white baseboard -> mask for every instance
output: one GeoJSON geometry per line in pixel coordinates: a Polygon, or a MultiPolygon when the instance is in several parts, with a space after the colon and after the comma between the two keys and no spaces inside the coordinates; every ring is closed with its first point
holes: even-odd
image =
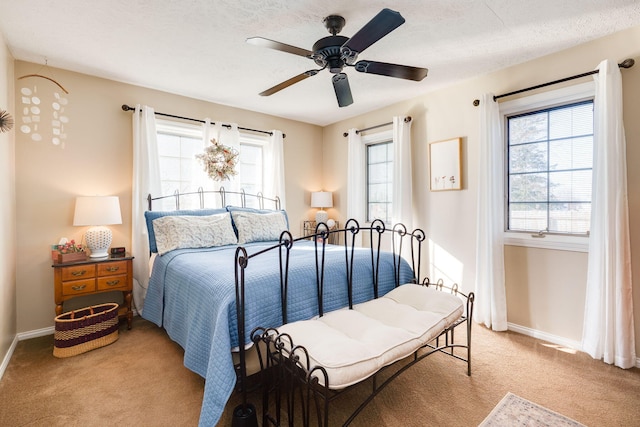
{"type": "Polygon", "coordinates": [[[0,380],[1,380],[7,367],[15,349],[19,340],[17,335],[15,336],[7,352],[4,357],[0,366],[0,380]]]}
{"type": "Polygon", "coordinates": [[[48,335],[53,335],[55,331],[55,326],[50,326],[50,327],[20,333],[16,334],[19,341],[48,335]]]}
{"type": "MultiPolygon", "coordinates": [[[[583,352],[582,343],[578,341],[569,340],[563,337],[558,336],[526,327],[511,323],[508,323],[508,329],[515,332],[551,343],[557,345],[577,351],[583,352]]],[[[640,358],[636,358],[636,367],[640,368],[640,358]]]]}
{"type": "Polygon", "coordinates": [[[582,351],[582,345],[580,341],[569,340],[563,337],[558,336],[526,327],[511,323],[508,323],[508,329],[515,332],[538,339],[554,344],[578,351],[582,351]]]}
{"type": "Polygon", "coordinates": [[[0,380],[1,380],[12,356],[14,352],[18,342],[24,340],[54,334],[55,328],[52,326],[46,328],[25,332],[17,334],[11,344],[0,365],[0,380]]]}

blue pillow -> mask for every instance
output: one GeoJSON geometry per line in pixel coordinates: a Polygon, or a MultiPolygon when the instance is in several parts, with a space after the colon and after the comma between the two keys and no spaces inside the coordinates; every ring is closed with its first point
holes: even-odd
{"type": "Polygon", "coordinates": [[[151,252],[158,252],[153,225],[152,223],[155,219],[166,216],[178,216],[182,215],[191,216],[208,216],[227,212],[227,209],[223,208],[217,209],[206,209],[188,210],[166,211],[144,211],[149,238],[149,247],[151,252]]]}

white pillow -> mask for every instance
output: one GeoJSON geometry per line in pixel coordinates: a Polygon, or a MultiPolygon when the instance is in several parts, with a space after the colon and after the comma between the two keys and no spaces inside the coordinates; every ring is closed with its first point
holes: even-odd
{"type": "Polygon", "coordinates": [[[237,240],[232,225],[229,213],[224,213],[208,216],[165,216],[152,220],[159,255],[162,255],[172,250],[187,248],[196,248],[213,247],[236,244],[237,240]]]}
{"type": "Polygon", "coordinates": [[[232,211],[233,220],[237,230],[238,240],[238,244],[242,244],[254,242],[269,241],[275,241],[279,240],[281,232],[288,229],[285,216],[282,212],[266,213],[258,213],[243,211],[232,211]]]}

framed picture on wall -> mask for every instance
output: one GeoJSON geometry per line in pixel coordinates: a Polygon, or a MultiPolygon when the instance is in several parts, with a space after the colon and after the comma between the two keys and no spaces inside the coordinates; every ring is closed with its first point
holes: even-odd
{"type": "Polygon", "coordinates": [[[429,144],[430,187],[430,191],[438,191],[459,190],[462,188],[461,183],[461,138],[453,138],[451,139],[433,142],[429,144]]]}

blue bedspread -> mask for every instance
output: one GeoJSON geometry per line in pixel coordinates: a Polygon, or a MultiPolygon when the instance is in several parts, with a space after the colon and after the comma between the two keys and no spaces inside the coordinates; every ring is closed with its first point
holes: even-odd
{"type": "MultiPolygon", "coordinates": [[[[238,346],[237,322],[235,304],[235,283],[234,262],[236,246],[215,248],[176,250],[156,258],[146,297],[142,316],[165,329],[172,340],[176,341],[185,350],[184,365],[206,379],[199,426],[215,426],[235,385],[236,377],[232,360],[231,349],[238,346]]],[[[255,326],[276,327],[282,325],[278,252],[273,250],[251,258],[246,271],[246,340],[255,326]]],[[[294,243],[291,253],[289,272],[288,322],[317,316],[317,299],[314,244],[308,240],[294,243]]],[[[329,246],[326,253],[324,310],[328,312],[348,305],[344,246],[329,246]]],[[[356,249],[354,266],[354,304],[373,298],[370,249],[356,249]]],[[[394,287],[393,261],[391,253],[382,253],[380,264],[379,295],[384,295],[394,287]]],[[[401,284],[411,280],[413,272],[404,260],[401,266],[401,284]]],[[[249,255],[272,245],[272,243],[246,245],[249,255]]]]}

